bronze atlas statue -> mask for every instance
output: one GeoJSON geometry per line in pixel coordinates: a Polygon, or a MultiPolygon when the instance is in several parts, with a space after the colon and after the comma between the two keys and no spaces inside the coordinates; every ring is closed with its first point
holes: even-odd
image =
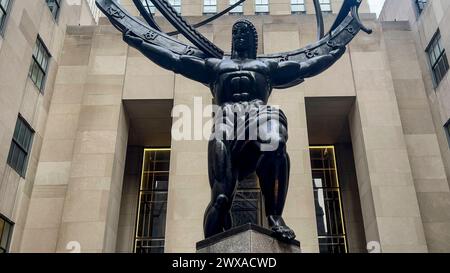
{"type": "Polygon", "coordinates": [[[258,35],[255,27],[249,20],[241,19],[234,24],[232,30],[232,52],[228,55],[198,32],[197,28],[225,14],[246,0],[241,0],[223,11],[193,26],[187,23],[166,0],[133,0],[144,21],[133,17],[114,0],[97,0],[97,5],[117,29],[123,33],[124,41],[160,66],[208,86],[221,113],[215,113],[213,131],[208,150],[209,176],[212,199],[206,210],[204,220],[204,234],[207,238],[231,228],[232,222],[230,211],[239,180],[255,172],[258,176],[262,193],[264,198],[265,210],[269,226],[275,235],[282,240],[293,240],[295,235],[282,218],[289,182],[290,160],[285,148],[288,137],[287,119],[281,110],[266,105],[273,89],[284,89],[300,84],[307,78],[317,75],[331,66],[344,54],[346,46],[361,30],[370,33],[360,20],[358,10],[362,0],[345,0],[342,7],[328,33],[324,34],[324,25],[319,0],[313,0],[316,11],[318,34],[318,42],[294,51],[267,55],[257,55],[258,35]],[[149,9],[150,2],[178,30],[170,33],[163,32],[154,19],[149,9]],[[193,45],[186,45],[171,36],[180,33],[185,36],[193,45]],[[257,128],[257,133],[250,138],[252,128],[257,128]]]}

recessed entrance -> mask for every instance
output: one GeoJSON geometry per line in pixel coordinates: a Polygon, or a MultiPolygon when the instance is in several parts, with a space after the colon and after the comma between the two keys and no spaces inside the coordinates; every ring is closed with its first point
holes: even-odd
{"type": "Polygon", "coordinates": [[[322,253],[347,253],[348,250],[345,225],[343,220],[344,218],[342,207],[341,191],[337,169],[335,151],[334,146],[312,146],[310,149],[310,154],[315,206],[317,227],[320,251],[322,253]]]}
{"type": "Polygon", "coordinates": [[[356,175],[348,117],[355,101],[355,97],[315,97],[305,99],[312,175],[314,194],[319,248],[321,253],[366,252],[366,246],[363,221],[356,175]]]}
{"type": "Polygon", "coordinates": [[[130,129],[129,134],[123,186],[116,248],[118,252],[157,253],[164,252],[165,244],[165,238],[169,173],[171,136],[170,134],[172,121],[171,112],[173,105],[173,100],[125,100],[124,104],[128,119],[130,129]]]}
{"type": "Polygon", "coordinates": [[[166,224],[167,204],[170,164],[170,148],[160,148],[158,149],[144,149],[141,180],[139,191],[137,217],[136,226],[134,248],[135,253],[164,253],[166,224]]]}

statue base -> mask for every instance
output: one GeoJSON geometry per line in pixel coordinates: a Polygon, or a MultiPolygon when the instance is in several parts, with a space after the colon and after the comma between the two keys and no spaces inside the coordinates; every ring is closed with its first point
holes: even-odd
{"type": "Polygon", "coordinates": [[[275,237],[272,231],[252,224],[247,224],[229,230],[206,239],[197,243],[196,247],[197,249],[197,253],[301,253],[300,242],[296,240],[289,242],[285,242],[280,240],[275,237]]]}

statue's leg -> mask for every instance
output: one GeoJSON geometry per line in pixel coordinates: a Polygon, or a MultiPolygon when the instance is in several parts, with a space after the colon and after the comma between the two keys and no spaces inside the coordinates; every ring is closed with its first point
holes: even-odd
{"type": "Polygon", "coordinates": [[[274,135],[273,137],[281,139],[278,143],[278,148],[273,151],[262,151],[262,155],[258,164],[257,173],[264,198],[266,214],[270,228],[282,239],[287,240],[291,240],[295,238],[295,233],[287,226],[282,217],[288,190],[289,184],[290,161],[289,156],[286,150],[286,141],[283,135],[284,130],[281,130],[281,138],[280,135],[274,135]]]}
{"type": "Polygon", "coordinates": [[[237,173],[233,167],[229,142],[216,139],[214,139],[209,142],[208,152],[209,178],[211,189],[211,201],[206,210],[204,218],[204,231],[205,239],[221,232],[232,227],[230,212],[233,199],[235,194],[237,183],[237,173]]]}

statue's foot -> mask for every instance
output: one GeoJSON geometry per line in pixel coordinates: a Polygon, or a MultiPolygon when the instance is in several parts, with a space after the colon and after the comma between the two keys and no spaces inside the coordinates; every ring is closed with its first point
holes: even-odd
{"type": "Polygon", "coordinates": [[[283,241],[287,241],[288,242],[293,240],[297,237],[296,236],[293,230],[287,226],[282,217],[280,216],[278,216],[272,215],[268,217],[269,225],[271,229],[274,233],[277,238],[283,241]]]}

